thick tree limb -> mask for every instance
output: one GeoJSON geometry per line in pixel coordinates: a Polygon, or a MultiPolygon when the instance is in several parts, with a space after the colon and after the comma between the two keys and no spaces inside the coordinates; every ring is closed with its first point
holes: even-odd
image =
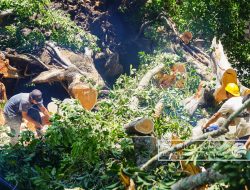
{"type": "Polygon", "coordinates": [[[193,189],[196,187],[200,186],[204,184],[213,183],[220,180],[224,178],[225,176],[220,174],[220,173],[215,171],[211,169],[208,169],[207,171],[194,175],[190,176],[180,180],[171,187],[172,190],[186,190],[193,189]]]}
{"type": "Polygon", "coordinates": [[[163,155],[169,154],[173,152],[175,152],[200,141],[205,140],[209,137],[217,137],[222,135],[228,132],[228,127],[231,121],[245,109],[250,105],[250,99],[244,103],[240,109],[231,114],[219,130],[210,132],[203,135],[198,138],[194,139],[192,139],[183,143],[177,145],[167,150],[162,151],[160,152],[149,160],[144,164],[142,165],[141,170],[145,170],[146,168],[160,157],[163,155]]]}
{"type": "Polygon", "coordinates": [[[4,11],[1,11],[0,14],[0,19],[4,19],[2,18],[9,16],[13,14],[13,10],[12,9],[8,9],[4,11]]]}
{"type": "Polygon", "coordinates": [[[160,17],[173,32],[175,37],[175,41],[179,41],[182,47],[183,47],[185,51],[192,55],[195,59],[201,63],[205,64],[206,66],[210,65],[210,63],[209,56],[207,55],[202,51],[198,48],[194,46],[187,45],[181,41],[180,35],[176,27],[174,22],[170,19],[172,18],[167,17],[163,14],[162,13],[160,17]]]}
{"type": "Polygon", "coordinates": [[[65,70],[63,69],[50,69],[49,71],[45,71],[41,73],[36,77],[32,80],[32,82],[37,83],[49,83],[58,81],[62,81],[65,80],[65,70]]]}
{"type": "Polygon", "coordinates": [[[25,54],[28,56],[37,61],[37,63],[38,63],[46,69],[48,70],[51,68],[49,66],[42,62],[39,58],[35,56],[30,54],[25,54]]]}
{"type": "Polygon", "coordinates": [[[60,51],[59,50],[54,44],[50,42],[46,42],[45,44],[50,48],[51,48],[51,49],[56,56],[62,64],[68,67],[72,66],[73,65],[66,57],[62,56],[60,51]]]}
{"type": "MultiPolygon", "coordinates": [[[[5,56],[9,59],[11,60],[9,61],[17,61],[21,63],[37,65],[42,67],[46,69],[49,69],[49,67],[40,60],[37,57],[30,54],[10,54],[6,52],[3,52],[5,56]]],[[[14,66],[13,68],[15,69],[14,66]]]]}
{"type": "MultiPolygon", "coordinates": [[[[142,90],[147,87],[149,83],[153,76],[159,72],[164,68],[164,64],[161,64],[157,66],[147,72],[143,77],[139,83],[137,88],[134,90],[137,92],[142,90]]],[[[135,110],[137,109],[139,104],[139,100],[137,96],[133,96],[131,99],[129,107],[131,108],[129,109],[135,110]]]]}

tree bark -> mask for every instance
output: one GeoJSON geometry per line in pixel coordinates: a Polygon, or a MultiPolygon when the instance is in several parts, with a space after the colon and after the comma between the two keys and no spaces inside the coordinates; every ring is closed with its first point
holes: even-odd
{"type": "Polygon", "coordinates": [[[215,171],[211,169],[208,169],[207,171],[194,175],[187,177],[178,181],[178,182],[171,186],[171,189],[174,190],[186,190],[193,189],[196,187],[198,187],[204,184],[213,183],[220,180],[224,178],[225,176],[220,174],[220,173],[215,171]]]}
{"type": "MultiPolygon", "coordinates": [[[[137,89],[136,87],[135,92],[141,91],[141,90],[145,89],[148,85],[153,76],[159,72],[164,68],[164,64],[161,64],[157,66],[147,72],[143,77],[139,83],[137,89]]],[[[139,101],[139,100],[137,96],[133,96],[130,101],[130,103],[129,108],[133,110],[134,110],[138,109],[139,101]]]]}
{"type": "Polygon", "coordinates": [[[133,136],[132,138],[134,145],[135,156],[136,160],[136,164],[137,166],[141,166],[144,163],[151,157],[157,153],[157,141],[156,137],[148,136],[133,136]]]}

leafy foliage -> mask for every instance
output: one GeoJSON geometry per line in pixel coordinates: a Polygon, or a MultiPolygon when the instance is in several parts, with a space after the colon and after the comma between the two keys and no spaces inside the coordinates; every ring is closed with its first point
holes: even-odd
{"type": "Polygon", "coordinates": [[[1,0],[0,6],[0,10],[5,10],[9,9],[13,10],[14,17],[14,21],[9,21],[5,26],[0,29],[0,34],[4,36],[4,38],[1,37],[1,49],[8,48],[13,48],[19,51],[27,52],[34,51],[38,51],[44,44],[45,40],[52,40],[58,43],[59,45],[70,48],[77,51],[78,50],[83,51],[85,46],[87,46],[95,50],[99,50],[96,44],[96,37],[86,32],[72,21],[70,20],[69,15],[65,14],[63,11],[51,9],[49,0],[8,0],[1,0]]]}
{"type": "Polygon", "coordinates": [[[231,1],[222,1],[210,0],[206,1],[192,0],[191,1],[187,0],[176,1],[172,0],[151,0],[146,2],[137,15],[143,20],[153,21],[150,28],[150,34],[148,34],[146,30],[146,35],[154,40],[160,37],[157,33],[158,29],[162,25],[159,20],[156,19],[160,13],[167,13],[175,22],[180,32],[188,31],[192,32],[194,39],[199,38],[205,40],[205,48],[209,47],[214,36],[221,40],[227,53],[229,60],[234,66],[238,70],[239,78],[245,85],[249,84],[250,40],[245,38],[245,33],[246,23],[250,18],[250,3],[244,0],[240,1],[235,0],[231,1]]]}
{"type": "MultiPolygon", "coordinates": [[[[134,159],[133,145],[130,137],[127,137],[123,130],[123,125],[138,117],[150,117],[154,122],[157,135],[160,136],[168,132],[172,132],[177,134],[186,139],[190,133],[190,124],[187,118],[183,120],[178,119],[180,111],[173,109],[179,106],[176,102],[171,105],[172,116],[165,112],[161,118],[155,119],[152,116],[154,112],[154,106],[160,98],[165,97],[169,104],[173,101],[179,89],[173,88],[174,89],[164,91],[156,86],[154,82],[150,83],[146,89],[138,92],[133,91],[135,90],[139,81],[146,72],[164,61],[167,71],[169,66],[173,64],[179,58],[172,55],[159,52],[154,55],[141,53],[141,60],[142,64],[138,70],[130,76],[123,75],[117,81],[110,93],[108,97],[99,101],[95,112],[91,112],[87,111],[82,108],[79,103],[72,100],[65,103],[58,102],[60,112],[52,117],[52,124],[47,131],[44,139],[35,139],[28,133],[23,134],[20,144],[13,147],[6,147],[1,150],[0,165],[1,175],[13,183],[18,182],[20,189],[62,189],[66,187],[71,187],[78,186],[89,189],[120,189],[122,185],[119,180],[118,172],[122,169],[135,181],[138,189],[153,188],[162,189],[169,188],[172,183],[180,178],[181,174],[176,172],[180,166],[178,163],[169,163],[146,173],[138,170],[134,163],[134,159]],[[140,102],[139,109],[135,111],[129,108],[130,98],[135,95],[139,96],[140,102]]],[[[177,101],[189,95],[190,86],[180,92],[177,101]]]]}

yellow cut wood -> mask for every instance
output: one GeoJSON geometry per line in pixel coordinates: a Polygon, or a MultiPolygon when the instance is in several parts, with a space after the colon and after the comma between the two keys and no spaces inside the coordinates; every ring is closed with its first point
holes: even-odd
{"type": "Polygon", "coordinates": [[[5,119],[4,114],[2,109],[0,109],[0,125],[4,125],[5,123],[5,119]]]}
{"type": "Polygon", "coordinates": [[[186,44],[187,44],[192,40],[192,36],[193,37],[191,32],[187,31],[185,31],[180,37],[182,41],[186,44]]]}
{"type": "Polygon", "coordinates": [[[122,183],[125,187],[125,190],[135,190],[135,184],[133,180],[133,179],[128,176],[121,170],[119,173],[119,177],[122,183]]]}
{"type": "Polygon", "coordinates": [[[214,93],[214,95],[216,102],[220,103],[222,101],[226,99],[227,99],[225,88],[228,83],[233,83],[237,84],[237,74],[235,70],[231,68],[227,69],[223,74],[220,83],[221,81],[221,85],[220,88],[216,89],[214,93]]]}
{"type": "Polygon", "coordinates": [[[4,58],[6,57],[1,53],[0,54],[0,73],[3,74],[4,79],[5,78],[18,78],[18,70],[15,68],[11,66],[10,67],[9,60],[4,58]]]}
{"type": "MultiPolygon", "coordinates": [[[[182,170],[189,175],[194,175],[201,172],[201,169],[197,166],[196,166],[192,163],[190,163],[186,164],[185,161],[180,161],[181,167],[182,165],[182,170]]],[[[172,134],[171,143],[172,147],[174,145],[176,145],[184,142],[176,135],[172,134]]],[[[181,150],[177,152],[179,153],[178,154],[180,155],[184,152],[181,150]]]]}
{"type": "Polygon", "coordinates": [[[97,90],[88,86],[81,84],[77,84],[71,88],[71,93],[75,99],[78,99],[83,107],[88,110],[90,110],[94,107],[97,102],[97,99],[98,95],[97,90]]]}
{"type": "Polygon", "coordinates": [[[183,88],[185,84],[186,76],[186,69],[184,64],[176,64],[171,67],[171,74],[166,74],[162,72],[162,71],[156,74],[156,79],[157,79],[160,86],[164,88],[167,88],[171,86],[174,86],[178,88],[183,88]]]}

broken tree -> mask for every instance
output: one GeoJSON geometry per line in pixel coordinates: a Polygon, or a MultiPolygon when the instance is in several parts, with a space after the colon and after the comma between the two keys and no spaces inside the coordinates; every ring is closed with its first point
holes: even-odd
{"type": "Polygon", "coordinates": [[[192,115],[198,107],[200,105],[207,105],[211,106],[212,105],[217,104],[227,99],[225,88],[225,86],[229,83],[235,83],[239,85],[241,93],[242,96],[246,95],[250,93],[250,89],[247,88],[240,83],[237,77],[237,72],[233,69],[226,56],[224,52],[223,47],[220,41],[216,43],[216,38],[214,38],[212,43],[211,48],[213,51],[211,54],[211,59],[212,61],[210,66],[206,68],[212,70],[213,75],[216,82],[215,87],[209,87],[208,83],[210,83],[210,80],[206,80],[202,81],[201,82],[195,95],[192,96],[184,100],[183,101],[182,103],[189,114],[192,115]]]}
{"type": "MultiPolygon", "coordinates": [[[[93,61],[91,57],[92,53],[78,54],[71,51],[59,48],[51,42],[46,42],[45,47],[39,58],[33,55],[27,54],[20,54],[14,53],[4,52],[7,58],[9,58],[11,63],[16,66],[20,67],[19,70],[25,70],[23,73],[23,77],[25,77],[29,67],[34,69],[30,69],[31,75],[38,75],[32,79],[32,83],[47,83],[60,82],[65,88],[71,97],[78,99],[84,108],[91,110],[94,106],[96,104],[98,93],[96,89],[98,87],[102,88],[106,85],[103,80],[95,68],[93,61]]],[[[87,48],[85,52],[92,52],[88,50],[87,48]]]]}

